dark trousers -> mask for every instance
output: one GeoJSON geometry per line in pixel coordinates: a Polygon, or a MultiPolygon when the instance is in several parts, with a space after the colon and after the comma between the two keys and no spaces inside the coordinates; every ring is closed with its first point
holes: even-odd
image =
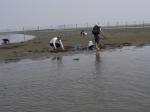
{"type": "MultiPolygon", "coordinates": [[[[61,46],[60,45],[59,43],[55,43],[55,44],[57,48],[61,46]]],[[[50,46],[54,47],[53,43],[50,43],[50,46]]]]}
{"type": "Polygon", "coordinates": [[[100,38],[100,36],[98,35],[94,35],[95,41],[95,43],[99,44],[100,38]]]}
{"type": "Polygon", "coordinates": [[[94,46],[94,45],[88,47],[89,50],[93,50],[94,46]]]}

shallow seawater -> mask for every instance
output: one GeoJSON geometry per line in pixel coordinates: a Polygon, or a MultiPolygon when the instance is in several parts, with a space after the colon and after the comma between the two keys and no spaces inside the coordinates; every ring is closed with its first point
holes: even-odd
{"type": "Polygon", "coordinates": [[[35,38],[35,37],[31,35],[17,34],[8,34],[4,35],[0,35],[0,46],[2,43],[2,39],[7,38],[5,39],[9,39],[10,43],[15,43],[27,41],[32,39],[35,38]]]}
{"type": "Polygon", "coordinates": [[[14,63],[0,63],[0,112],[25,112],[29,111],[34,112],[101,112],[149,112],[150,110],[150,46],[145,46],[140,48],[132,47],[126,47],[119,49],[108,50],[97,53],[95,52],[86,52],[64,56],[56,54],[57,55],[48,59],[40,60],[22,60],[18,62],[14,63]]]}

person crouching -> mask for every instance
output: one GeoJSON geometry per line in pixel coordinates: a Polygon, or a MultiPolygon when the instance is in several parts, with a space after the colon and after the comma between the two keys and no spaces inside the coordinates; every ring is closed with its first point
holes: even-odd
{"type": "Polygon", "coordinates": [[[58,37],[54,37],[49,41],[49,45],[52,47],[53,47],[54,50],[56,50],[61,47],[62,50],[64,50],[64,47],[62,43],[61,38],[60,36],[56,36],[58,37]]]}
{"type": "Polygon", "coordinates": [[[89,41],[88,44],[88,48],[89,50],[93,50],[94,48],[94,46],[93,41],[89,41]]]}

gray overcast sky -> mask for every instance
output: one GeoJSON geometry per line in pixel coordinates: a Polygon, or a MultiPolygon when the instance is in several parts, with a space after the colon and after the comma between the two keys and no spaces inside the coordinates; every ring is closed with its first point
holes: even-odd
{"type": "Polygon", "coordinates": [[[46,26],[53,25],[70,24],[91,23],[95,23],[103,21],[110,21],[110,23],[114,21],[126,21],[131,22],[136,21],[140,21],[142,22],[143,20],[148,21],[150,20],[150,0],[0,0],[0,29],[7,29],[22,27],[27,27],[46,26]]]}

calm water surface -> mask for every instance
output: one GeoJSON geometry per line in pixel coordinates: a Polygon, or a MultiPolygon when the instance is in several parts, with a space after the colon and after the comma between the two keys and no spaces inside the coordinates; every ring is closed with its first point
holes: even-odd
{"type": "Polygon", "coordinates": [[[6,38],[10,40],[10,43],[15,43],[27,41],[32,39],[35,38],[35,37],[31,35],[17,34],[7,34],[5,35],[0,35],[0,45],[3,43],[2,39],[6,38]]]}
{"type": "Polygon", "coordinates": [[[58,54],[55,56],[48,59],[40,60],[23,60],[16,63],[0,63],[0,112],[150,112],[150,46],[146,46],[141,48],[131,47],[126,47],[119,49],[104,51],[99,53],[91,52],[85,52],[77,54],[66,56],[61,56],[58,54]]]}

